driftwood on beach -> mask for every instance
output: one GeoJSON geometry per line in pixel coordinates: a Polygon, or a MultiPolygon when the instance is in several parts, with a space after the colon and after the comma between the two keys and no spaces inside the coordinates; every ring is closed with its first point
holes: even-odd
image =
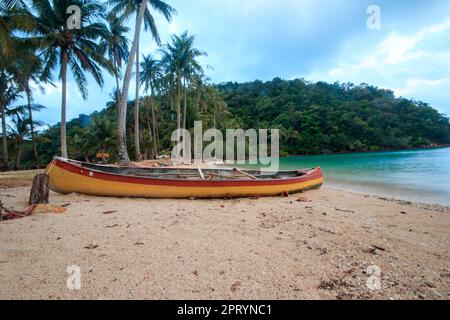
{"type": "Polygon", "coordinates": [[[32,186],[29,199],[29,203],[30,205],[41,204],[47,204],[49,201],[49,178],[47,174],[43,173],[39,174],[38,174],[34,177],[32,186]]]}

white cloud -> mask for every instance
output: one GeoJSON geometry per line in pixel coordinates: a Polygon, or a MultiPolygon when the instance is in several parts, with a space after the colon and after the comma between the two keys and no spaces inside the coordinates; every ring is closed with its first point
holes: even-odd
{"type": "Polygon", "coordinates": [[[360,38],[349,40],[336,59],[336,62],[327,68],[317,69],[304,77],[317,81],[365,83],[393,90],[397,96],[425,101],[442,112],[450,114],[450,101],[448,95],[450,84],[450,53],[447,39],[450,35],[450,19],[446,19],[441,23],[436,23],[409,34],[392,31],[371,46],[367,41],[365,47],[360,44],[365,42],[360,38]],[[362,49],[355,51],[356,47],[362,49]]]}
{"type": "Polygon", "coordinates": [[[418,90],[431,89],[439,87],[446,85],[450,86],[450,78],[445,78],[441,79],[410,79],[406,80],[405,86],[398,88],[394,88],[393,91],[399,96],[409,96],[414,94],[418,90]]]}
{"type": "Polygon", "coordinates": [[[46,83],[40,83],[39,85],[33,81],[34,82],[31,82],[30,86],[33,91],[36,91],[45,95],[50,95],[55,93],[56,92],[60,92],[61,90],[61,82],[59,81],[52,84],[46,83]],[[43,89],[43,93],[42,91],[43,89]]]}
{"type": "MultiPolygon", "coordinates": [[[[371,69],[380,70],[383,66],[390,65],[398,65],[413,61],[425,57],[433,57],[442,53],[418,49],[420,43],[432,35],[445,32],[450,29],[450,19],[441,23],[429,26],[411,35],[405,35],[394,31],[384,38],[375,48],[372,53],[367,54],[365,57],[360,58],[359,62],[350,64],[345,63],[333,68],[329,71],[329,75],[335,77],[341,77],[350,74],[354,74],[362,71],[366,69],[371,69]]],[[[447,56],[447,61],[450,56],[447,56]]]]}
{"type": "Polygon", "coordinates": [[[415,34],[412,36],[406,36],[396,33],[392,33],[379,45],[378,50],[376,54],[378,58],[373,60],[379,60],[383,59],[385,63],[390,64],[397,64],[402,63],[419,58],[425,54],[423,51],[419,52],[411,52],[423,38],[423,34],[415,34]]]}
{"type": "Polygon", "coordinates": [[[171,34],[178,34],[179,32],[179,28],[177,23],[176,20],[172,20],[169,24],[168,29],[171,34]]]}
{"type": "Polygon", "coordinates": [[[403,63],[408,61],[417,59],[425,55],[429,55],[430,53],[423,51],[413,51],[421,42],[431,35],[444,32],[450,29],[450,20],[427,27],[418,32],[408,36],[397,33],[392,33],[379,45],[379,55],[386,58],[385,62],[389,64],[394,64],[403,63]]]}

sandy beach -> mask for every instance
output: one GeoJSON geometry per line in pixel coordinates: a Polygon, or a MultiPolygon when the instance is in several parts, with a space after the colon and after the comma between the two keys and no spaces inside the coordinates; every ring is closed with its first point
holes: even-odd
{"type": "MultiPolygon", "coordinates": [[[[37,214],[25,218],[0,222],[0,299],[450,299],[450,208],[397,201],[326,188],[285,197],[223,200],[168,200],[105,198],[75,194],[63,195],[50,193],[51,205],[66,207],[67,211],[59,214],[37,214]],[[79,266],[81,271],[81,290],[69,290],[66,285],[68,275],[65,269],[73,265],[79,266]],[[368,266],[377,266],[381,272],[381,290],[370,290],[367,286],[368,266]]],[[[28,202],[29,186],[8,188],[4,186],[0,191],[0,199],[8,207],[23,210],[28,202]]]]}

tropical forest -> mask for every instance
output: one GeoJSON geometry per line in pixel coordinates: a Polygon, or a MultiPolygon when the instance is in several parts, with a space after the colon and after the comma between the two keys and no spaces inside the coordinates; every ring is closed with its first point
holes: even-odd
{"type": "Polygon", "coordinates": [[[102,161],[127,163],[169,155],[173,145],[171,137],[173,131],[181,128],[193,131],[195,121],[203,121],[203,128],[232,129],[280,129],[280,154],[285,155],[301,155],[422,148],[450,144],[450,119],[425,102],[398,97],[390,90],[364,84],[311,82],[306,79],[285,79],[277,78],[267,81],[213,83],[208,77],[208,67],[199,62],[209,54],[196,46],[195,35],[187,31],[173,35],[168,43],[162,43],[154,18],[156,14],[169,22],[177,13],[176,8],[161,0],[110,0],[106,1],[80,0],[41,0],[21,1],[7,0],[0,3],[0,81],[1,143],[0,166],[4,171],[45,167],[55,155],[90,162],[102,161]],[[101,110],[66,120],[67,109],[76,107],[67,103],[67,79],[69,72],[73,77],[81,94],[85,99],[91,91],[100,87],[109,92],[110,99],[102,105],[93,105],[91,110],[101,110]],[[45,85],[54,85],[61,82],[61,120],[56,126],[34,120],[37,113],[45,111],[47,106],[35,103],[33,95],[45,85]],[[159,46],[153,54],[141,54],[139,37],[143,34],[159,46]],[[69,8],[70,4],[81,8],[80,28],[71,28],[67,22],[71,15],[69,8]],[[114,77],[115,87],[105,88],[105,77],[114,77]],[[131,81],[135,82],[136,92],[129,91],[131,81]]]}

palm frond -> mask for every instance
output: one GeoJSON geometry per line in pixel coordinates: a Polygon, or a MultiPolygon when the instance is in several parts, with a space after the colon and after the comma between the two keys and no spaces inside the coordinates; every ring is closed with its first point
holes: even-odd
{"type": "Polygon", "coordinates": [[[85,75],[83,71],[75,59],[71,59],[70,58],[68,63],[71,69],[73,76],[82,95],[83,99],[87,99],[88,94],[87,87],[87,80],[85,75]]]}

